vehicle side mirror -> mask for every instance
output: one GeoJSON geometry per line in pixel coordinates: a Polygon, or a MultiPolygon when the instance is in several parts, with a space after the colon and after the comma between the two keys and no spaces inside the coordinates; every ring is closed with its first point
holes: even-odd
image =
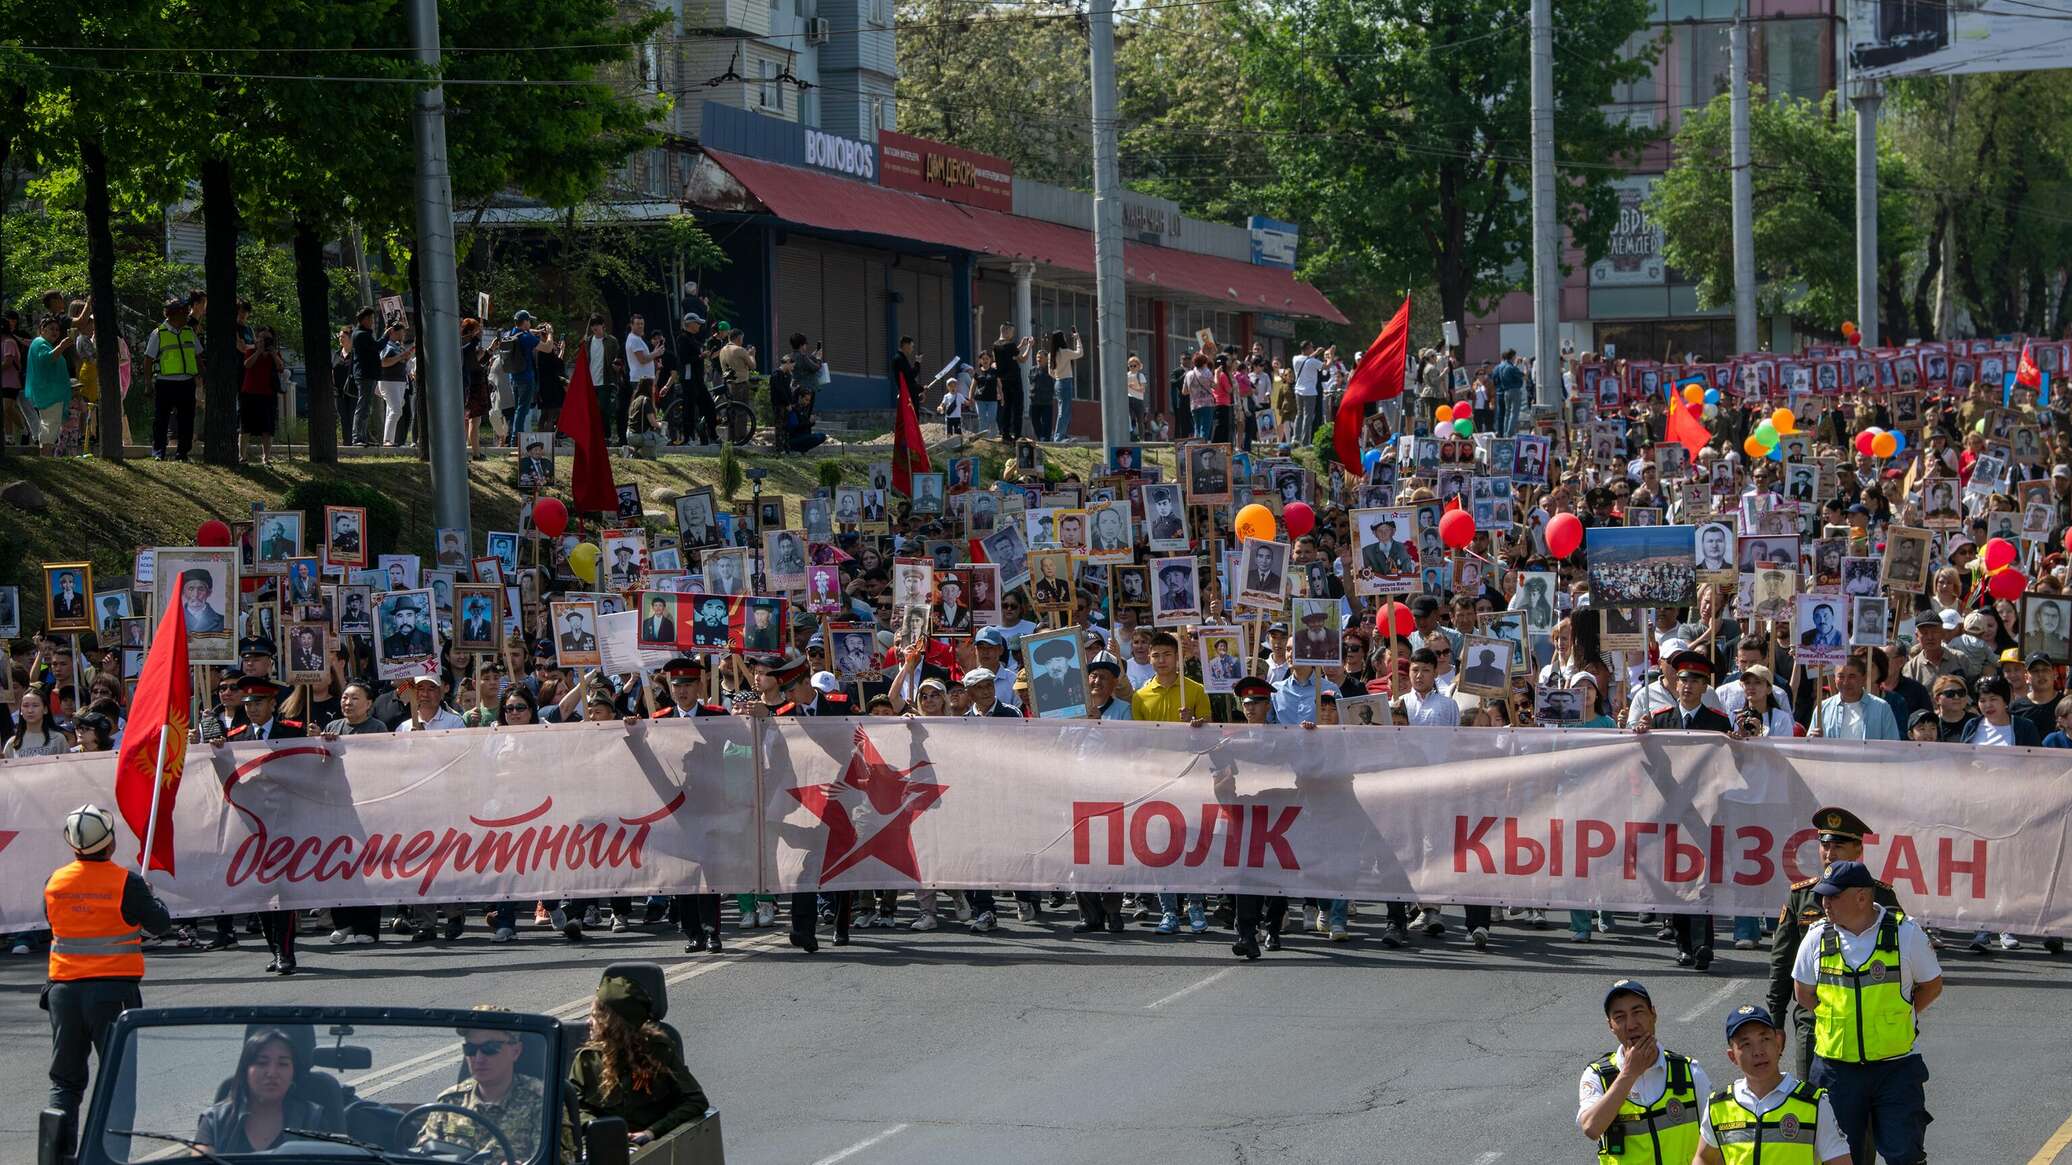
{"type": "Polygon", "coordinates": [[[37,1156],[38,1165],[68,1165],[74,1157],[76,1129],[74,1122],[61,1109],[47,1108],[40,1111],[38,1127],[37,1156]]]}
{"type": "Polygon", "coordinates": [[[606,1117],[584,1122],[583,1137],[586,1165],[627,1165],[630,1157],[629,1128],[624,1118],[606,1117]]]}
{"type": "Polygon", "coordinates": [[[318,1047],[312,1055],[312,1066],[337,1070],[364,1070],[372,1067],[373,1059],[371,1049],[363,1046],[338,1045],[330,1047],[318,1047]]]}

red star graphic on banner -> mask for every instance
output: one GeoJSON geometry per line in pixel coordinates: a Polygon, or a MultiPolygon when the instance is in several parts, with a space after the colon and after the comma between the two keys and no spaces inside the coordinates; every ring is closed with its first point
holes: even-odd
{"type": "Polygon", "coordinates": [[[840,778],[831,784],[794,788],[787,791],[821,820],[828,830],[818,880],[822,886],[871,857],[914,881],[921,880],[911,832],[915,818],[944,795],[947,785],[909,781],[906,776],[929,763],[924,761],[902,770],[890,767],[860,727],[854,734],[854,751],[840,778]]]}

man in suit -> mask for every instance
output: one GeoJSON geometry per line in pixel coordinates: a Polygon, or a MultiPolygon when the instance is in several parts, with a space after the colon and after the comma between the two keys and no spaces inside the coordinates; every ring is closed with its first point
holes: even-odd
{"type": "Polygon", "coordinates": [[[490,614],[488,601],[479,597],[466,600],[460,638],[473,642],[488,642],[494,638],[494,624],[490,614]]]}
{"type": "Polygon", "coordinates": [[[53,620],[82,620],[86,618],[85,596],[79,591],[77,574],[72,571],[61,571],[56,578],[56,588],[51,597],[50,614],[53,620]]]}
{"type": "Polygon", "coordinates": [[[1506,669],[1497,663],[1497,652],[1492,648],[1478,647],[1475,661],[1461,672],[1461,681],[1472,687],[1487,690],[1502,689],[1507,681],[1506,669]]]}
{"type": "Polygon", "coordinates": [[[1414,567],[1405,548],[1396,541],[1396,524],[1393,520],[1383,519],[1376,522],[1372,529],[1373,541],[1361,549],[1362,566],[1378,575],[1391,576],[1410,572],[1414,567]]]}
{"type": "Polygon", "coordinates": [[[751,600],[747,623],[743,633],[743,652],[748,653],[773,653],[781,650],[781,629],[775,620],[776,610],[773,601],[751,600]]]}
{"type": "Polygon", "coordinates": [[[413,602],[401,602],[391,609],[389,623],[383,637],[383,650],[385,657],[393,659],[429,655],[433,649],[429,630],[418,621],[424,612],[413,602]]]}
{"type": "Polygon", "coordinates": [[[1160,488],[1150,492],[1151,511],[1149,536],[1152,540],[1168,542],[1185,539],[1185,524],[1176,512],[1174,490],[1170,488],[1160,488]]]}
{"type": "Polygon", "coordinates": [[[283,561],[294,554],[297,548],[294,539],[289,537],[285,522],[276,521],[268,523],[266,535],[259,544],[259,559],[263,562],[276,562],[283,561]]]}
{"type": "Polygon", "coordinates": [[[675,625],[670,613],[670,604],[668,599],[657,597],[649,600],[649,615],[642,625],[641,639],[649,642],[664,643],[673,643],[675,639],[675,625]]]}
{"type": "Polygon", "coordinates": [[[546,455],[545,443],[536,440],[527,442],[519,466],[519,486],[542,486],[552,481],[552,459],[546,455]]]}
{"type": "Polygon", "coordinates": [[[1275,548],[1270,545],[1259,545],[1253,549],[1242,586],[1243,590],[1278,594],[1282,591],[1285,581],[1285,570],[1275,548]]]}
{"type": "Polygon", "coordinates": [[[1840,630],[1834,626],[1834,608],[1830,603],[1822,602],[1814,605],[1812,611],[1813,627],[1800,634],[1801,647],[1838,648],[1844,645],[1840,630]]]}
{"type": "Polygon", "coordinates": [[[119,634],[123,613],[121,609],[123,600],[118,596],[110,595],[101,599],[101,611],[99,621],[99,634],[104,642],[111,642],[119,634]]]}
{"type": "Polygon", "coordinates": [[[608,570],[608,585],[615,590],[624,590],[633,586],[638,580],[640,568],[635,561],[635,555],[633,546],[622,543],[612,547],[614,560],[608,570]]]}
{"type": "Polygon", "coordinates": [[[569,610],[564,615],[564,628],[559,637],[559,643],[562,651],[570,653],[583,653],[594,652],[597,648],[595,635],[587,628],[587,616],[581,610],[569,610]]]}
{"type": "MultiPolygon", "coordinates": [[[[308,735],[307,727],[301,721],[278,717],[278,703],[291,689],[261,675],[245,675],[236,680],[236,689],[242,700],[244,722],[230,729],[222,739],[225,744],[246,741],[302,738],[308,735]]],[[[297,971],[295,948],[296,914],[292,909],[259,913],[259,923],[272,958],[265,969],[268,973],[293,974],[297,971]]]]}
{"type": "MultiPolygon", "coordinates": [[[[1636,726],[1636,733],[1644,734],[1651,729],[1721,732],[1740,737],[1726,715],[1705,705],[1703,701],[1712,679],[1712,668],[1708,655],[1689,649],[1674,653],[1668,661],[1676,704],[1636,726]]],[[[1678,946],[1677,965],[1705,972],[1712,962],[1713,918],[1709,915],[1672,915],[1667,918],[1678,946]]]]}
{"type": "Polygon", "coordinates": [[[970,630],[970,608],[962,603],[962,582],[954,575],[946,575],[941,580],[938,587],[940,595],[933,617],[935,627],[938,632],[961,632],[970,630]]]}
{"type": "Polygon", "coordinates": [[[357,517],[348,513],[333,514],[330,547],[333,560],[345,561],[356,560],[360,552],[360,534],[357,517]]]}

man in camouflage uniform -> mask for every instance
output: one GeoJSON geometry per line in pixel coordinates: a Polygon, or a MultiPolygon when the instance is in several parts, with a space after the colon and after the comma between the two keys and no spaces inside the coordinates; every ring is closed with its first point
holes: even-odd
{"type": "MultiPolygon", "coordinates": [[[[1820,901],[1812,889],[1820,879],[1818,875],[1794,883],[1778,919],[1770,960],[1769,1013],[1782,1019],[1788,1006],[1793,1008],[1795,1071],[1800,1080],[1808,1078],[1812,1053],[1814,1016],[1793,1004],[1793,964],[1802,939],[1812,924],[1826,919],[1820,901]]],[[[1847,809],[1832,806],[1819,809],[1810,821],[1818,832],[1821,871],[1836,861],[1863,861],[1863,837],[1872,830],[1847,809]]],[[[1901,917],[1905,917],[1892,886],[1879,880],[1873,888],[1874,901],[1901,917]]]]}
{"type": "MultiPolygon", "coordinates": [[[[469,1078],[438,1095],[436,1102],[479,1112],[504,1132],[521,1163],[534,1158],[546,1122],[544,1082],[517,1070],[523,1051],[520,1033],[491,1027],[458,1028],[469,1078]]],[[[497,1150],[497,1141],[483,1122],[453,1113],[435,1112],[425,1119],[415,1145],[421,1147],[434,1140],[478,1150],[497,1150]]],[[[564,1114],[560,1121],[561,1161],[574,1161],[577,1157],[573,1127],[564,1114]]],[[[474,1009],[493,1022],[493,1013],[509,1009],[481,1005],[474,1009]]]]}

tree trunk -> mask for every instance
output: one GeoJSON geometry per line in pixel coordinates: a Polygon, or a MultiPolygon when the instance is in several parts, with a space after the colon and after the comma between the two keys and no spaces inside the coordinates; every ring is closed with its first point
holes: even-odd
{"type": "Polygon", "coordinates": [[[337,460],[337,404],[331,372],[331,358],[335,350],[331,336],[328,315],[330,298],[324,262],[323,241],[313,221],[306,219],[295,222],[293,238],[298,309],[301,320],[300,344],[303,350],[307,399],[309,406],[308,456],[312,463],[331,464],[337,460]]]}
{"type": "MultiPolygon", "coordinates": [[[[0,131],[0,228],[3,228],[10,200],[12,182],[7,169],[18,127],[24,126],[24,114],[28,98],[28,88],[22,84],[8,87],[5,103],[0,105],[0,131]]],[[[7,267],[4,246],[4,229],[0,229],[0,305],[8,302],[5,281],[7,267]]],[[[4,442],[0,442],[0,457],[4,457],[4,442]]]]}
{"type": "Polygon", "coordinates": [[[238,349],[236,314],[240,222],[232,165],[226,157],[206,157],[200,165],[201,204],[205,231],[205,289],[210,302],[204,339],[206,387],[203,421],[203,459],[208,464],[230,466],[238,464],[238,398],[242,376],[242,356],[238,349]]]}
{"type": "Polygon", "coordinates": [[[417,375],[411,386],[411,413],[413,433],[419,460],[428,462],[430,457],[427,429],[428,411],[424,381],[428,370],[424,342],[424,324],[420,270],[421,241],[413,235],[411,256],[408,267],[408,282],[410,297],[411,341],[417,348],[417,375]]]}
{"type": "Polygon", "coordinates": [[[1901,257],[1890,257],[1885,263],[1880,290],[1883,303],[1882,310],[1881,340],[1898,345],[1906,334],[1909,317],[1901,257]]]}
{"type": "Polygon", "coordinates": [[[79,143],[87,249],[90,299],[96,324],[95,338],[100,430],[99,455],[120,462],[124,455],[123,432],[124,406],[120,383],[122,338],[114,273],[115,262],[106,156],[98,138],[83,138],[79,143]]]}
{"type": "Polygon", "coordinates": [[[1935,219],[1925,251],[1925,263],[1914,284],[1912,310],[1915,335],[1925,340],[1932,340],[1938,338],[1933,300],[1931,294],[1941,270],[1943,243],[1950,217],[1950,211],[1946,200],[1939,199],[1935,219]]]}

